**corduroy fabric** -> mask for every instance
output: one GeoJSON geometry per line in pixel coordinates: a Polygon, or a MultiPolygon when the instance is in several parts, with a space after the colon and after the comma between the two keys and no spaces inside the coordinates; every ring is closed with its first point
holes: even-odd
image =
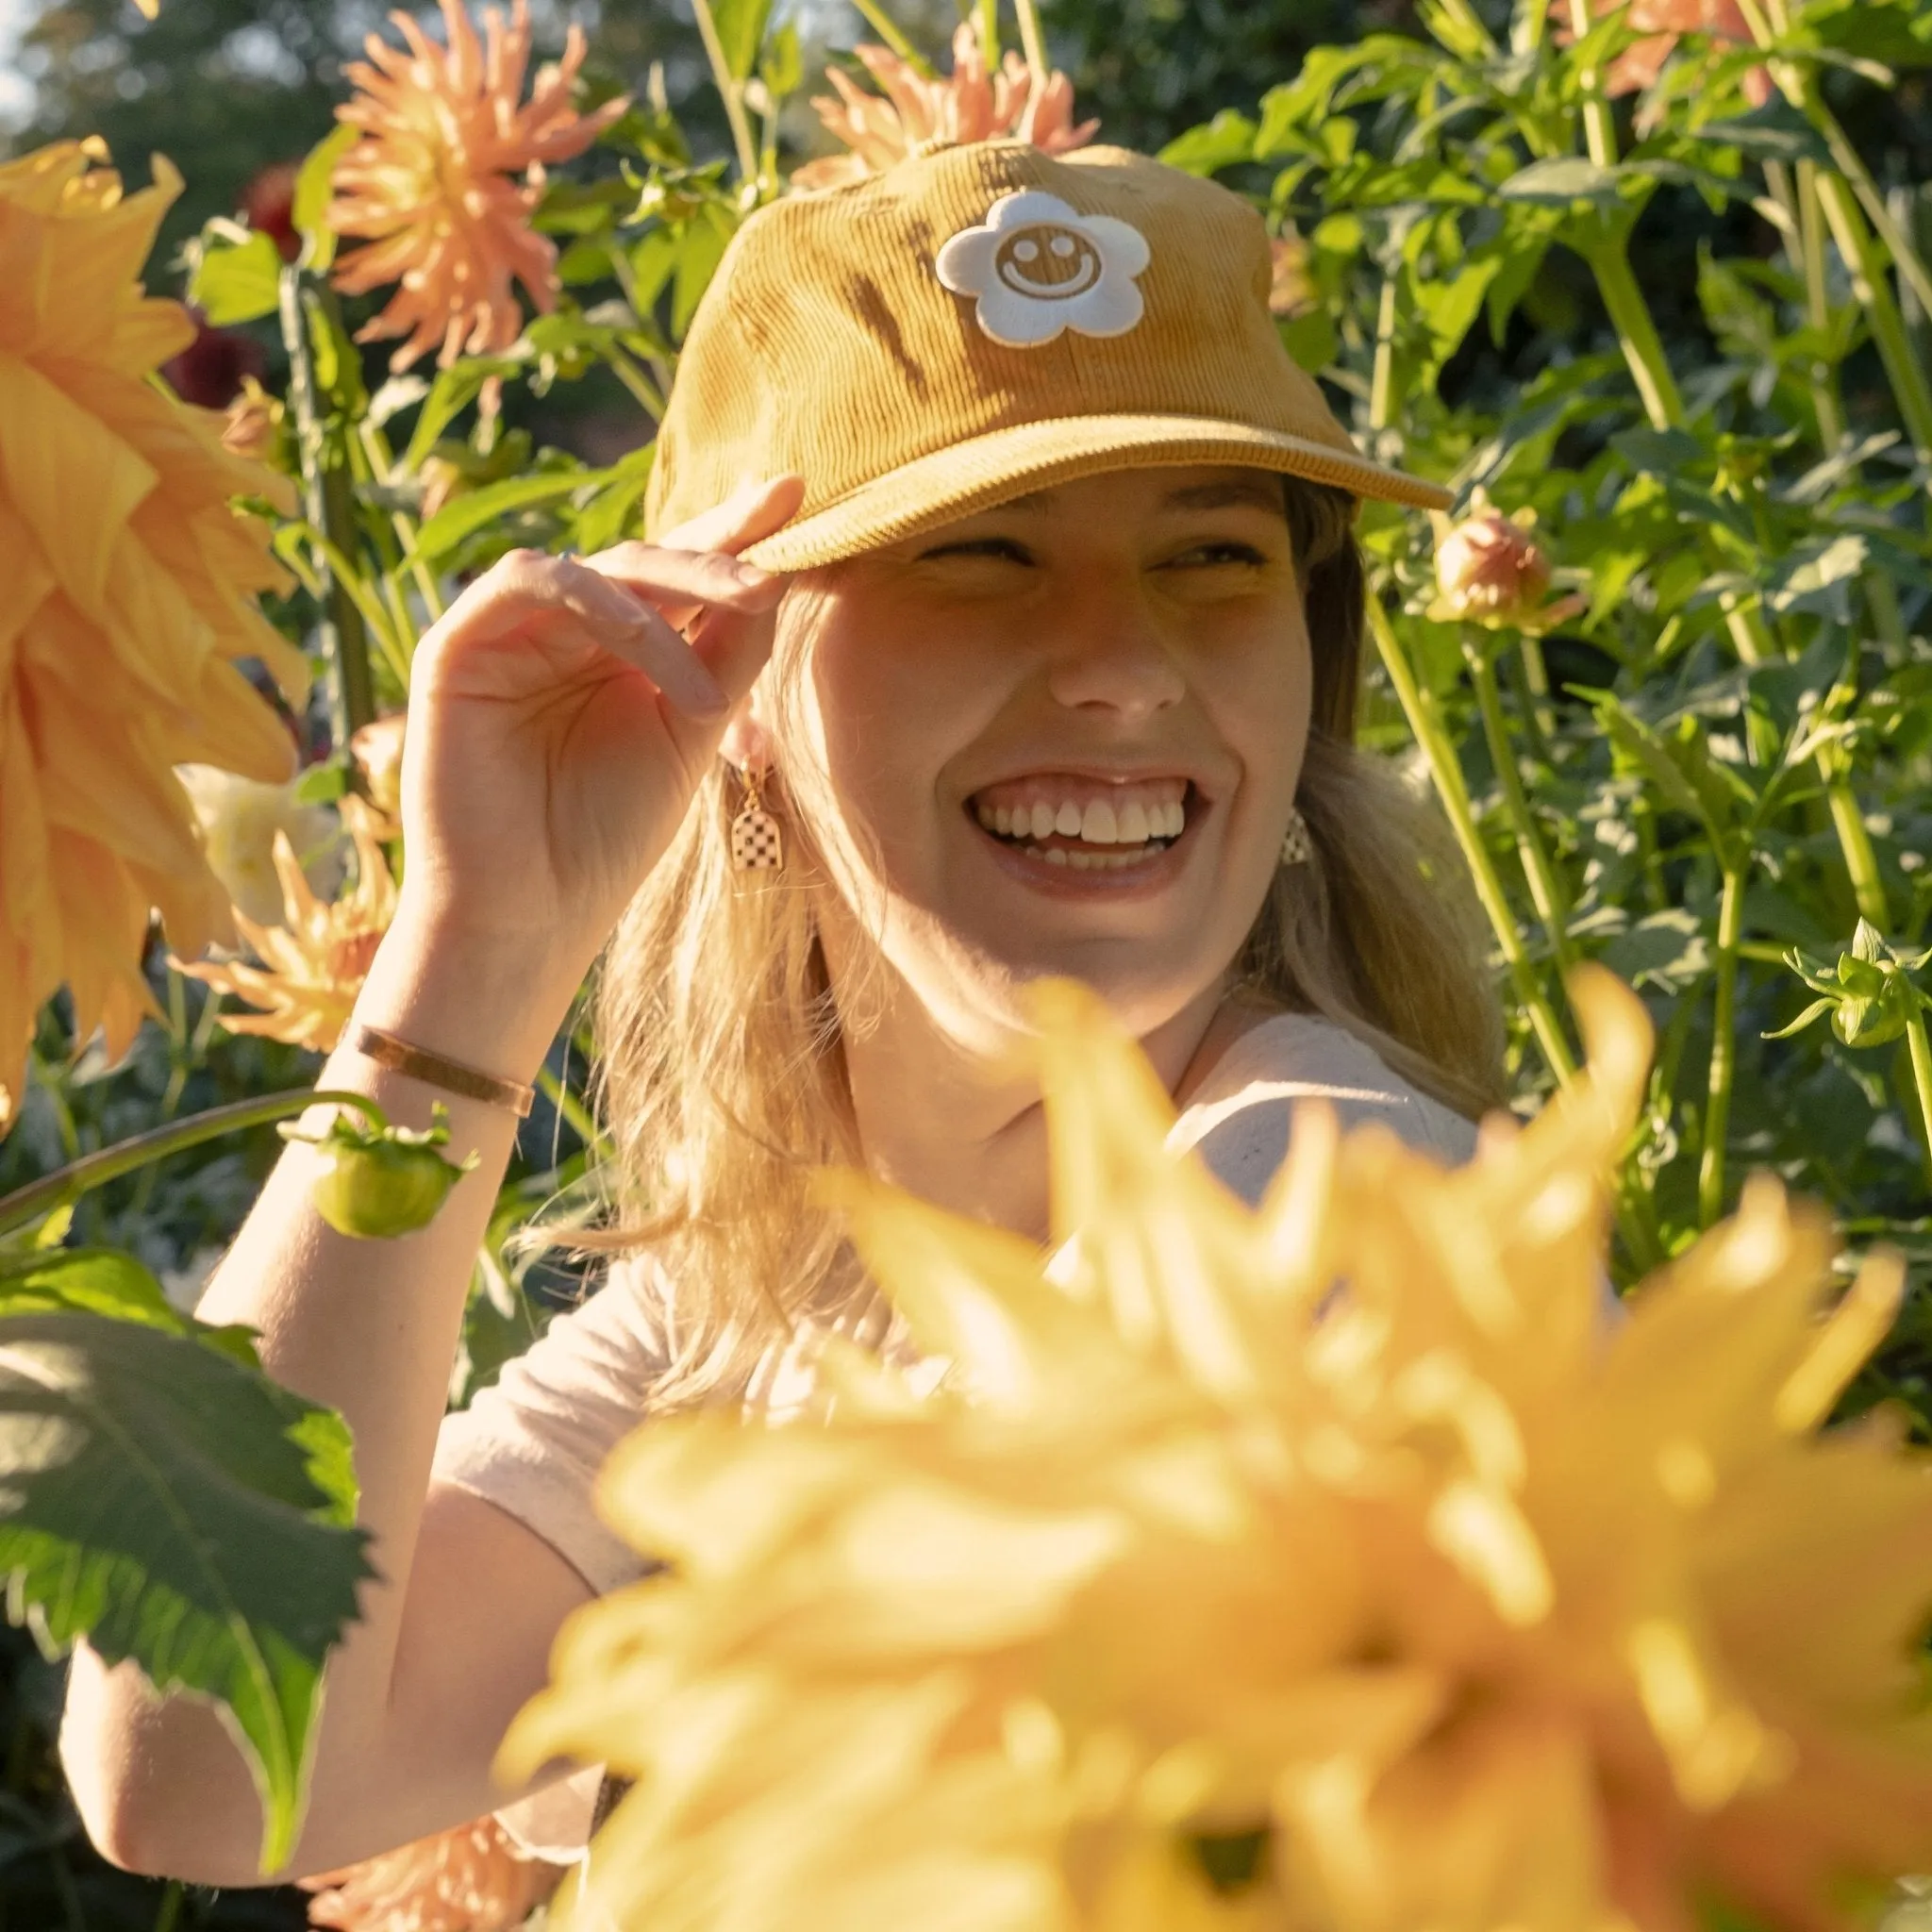
{"type": "Polygon", "coordinates": [[[659,439],[646,506],[646,528],[655,534],[712,507],[750,481],[795,472],[807,480],[805,502],[790,525],[744,554],[762,568],[793,571],[828,563],[1063,479],[1125,466],[1210,462],[1260,467],[1407,505],[1446,508],[1449,491],[1363,458],[1313,381],[1287,354],[1268,307],[1272,258],[1262,220],[1238,194],[1124,149],[1088,148],[1056,158],[1025,143],[999,141],[939,149],[839,191],[788,197],[752,215],[732,242],[692,321],[659,439]],[[935,260],[952,236],[981,224],[1000,197],[1031,189],[1057,196],[1081,215],[1124,219],[1146,239],[1152,259],[1137,279],[1145,312],[1126,333],[1096,338],[1069,329],[1048,343],[1007,347],[979,327],[974,300],[941,284],[935,260]]]}

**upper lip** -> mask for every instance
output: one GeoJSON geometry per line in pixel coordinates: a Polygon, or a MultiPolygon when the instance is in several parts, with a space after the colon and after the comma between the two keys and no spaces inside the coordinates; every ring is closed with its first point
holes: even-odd
{"type": "Polygon", "coordinates": [[[1179,779],[1189,783],[1204,797],[1213,796],[1206,775],[1197,768],[1179,761],[1140,761],[1128,766],[1088,759],[1044,758],[1008,769],[977,781],[965,794],[970,798],[994,786],[1061,776],[1104,783],[1130,784],[1179,779]]]}

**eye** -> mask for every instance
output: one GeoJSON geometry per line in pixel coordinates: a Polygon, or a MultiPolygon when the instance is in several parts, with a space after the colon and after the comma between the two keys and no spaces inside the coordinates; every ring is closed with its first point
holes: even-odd
{"type": "Polygon", "coordinates": [[[1194,569],[1228,566],[1261,568],[1267,565],[1269,558],[1253,545],[1236,541],[1216,541],[1192,546],[1169,560],[1166,568],[1194,569]]]}
{"type": "Polygon", "coordinates": [[[1005,537],[987,537],[979,539],[956,541],[933,546],[919,553],[918,561],[926,562],[948,558],[990,558],[1025,566],[1033,564],[1034,557],[1023,544],[1005,537]]]}

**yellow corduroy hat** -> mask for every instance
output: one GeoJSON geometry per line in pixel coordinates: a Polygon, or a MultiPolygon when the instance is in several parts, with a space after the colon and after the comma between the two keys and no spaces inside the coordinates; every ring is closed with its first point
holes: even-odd
{"type": "Polygon", "coordinates": [[[788,197],[754,214],[732,242],[693,319],[659,438],[646,508],[647,529],[660,532],[722,501],[749,481],[796,472],[808,487],[794,520],[744,553],[758,566],[788,572],[826,564],[1061,480],[1141,464],[1222,463],[1258,467],[1407,506],[1447,508],[1449,491],[1367,460],[1283,345],[1268,307],[1272,257],[1262,220],[1238,194],[1132,152],[1091,147],[1056,158],[1023,142],[995,141],[935,149],[841,190],[788,197]]]}

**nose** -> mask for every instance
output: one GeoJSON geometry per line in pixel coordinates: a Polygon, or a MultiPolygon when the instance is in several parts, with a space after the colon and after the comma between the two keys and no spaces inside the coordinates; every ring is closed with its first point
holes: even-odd
{"type": "Polygon", "coordinates": [[[1180,701],[1187,686],[1174,654],[1143,599],[1130,592],[1105,594],[1089,592],[1075,599],[1054,626],[1056,635],[1048,667],[1048,687],[1056,702],[1071,709],[1114,714],[1123,723],[1137,723],[1180,701]]]}

